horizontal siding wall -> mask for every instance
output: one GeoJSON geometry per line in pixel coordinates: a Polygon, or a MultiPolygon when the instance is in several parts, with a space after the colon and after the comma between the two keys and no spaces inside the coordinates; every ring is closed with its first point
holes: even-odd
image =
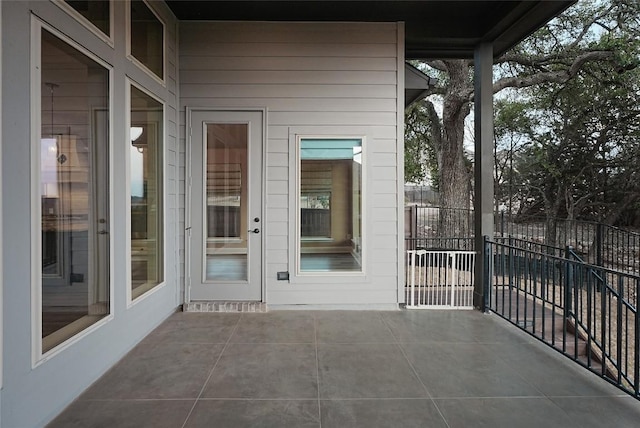
{"type": "MultiPolygon", "coordinates": [[[[43,427],[179,306],[178,252],[177,223],[180,208],[178,188],[179,178],[185,174],[178,169],[185,161],[178,144],[177,24],[171,11],[161,2],[149,2],[166,24],[166,80],[164,86],[127,58],[125,22],[128,2],[114,1],[114,39],[113,47],[95,35],[73,17],[51,1],[1,1],[3,53],[2,69],[3,105],[2,190],[4,251],[3,256],[4,310],[4,376],[1,397],[0,427],[43,427]],[[112,316],[89,334],[82,334],[68,345],[63,345],[59,352],[34,366],[32,359],[31,257],[33,253],[31,244],[40,238],[32,228],[31,213],[31,152],[32,148],[31,105],[31,20],[33,16],[110,65],[112,104],[112,158],[110,190],[111,215],[109,234],[112,246],[110,285],[113,293],[112,316]],[[127,250],[129,243],[126,231],[129,214],[126,204],[127,180],[126,155],[129,151],[126,128],[129,116],[125,94],[128,78],[165,103],[164,164],[165,181],[166,267],[165,283],[132,305],[127,300],[128,268],[127,250]]],[[[58,77],[61,85],[72,84],[73,74],[67,70],[58,77]]],[[[76,101],[55,98],[56,108],[70,108],[76,101]]],[[[62,120],[72,122],[73,116],[62,120]]]]}
{"type": "MultiPolygon", "coordinates": [[[[397,303],[398,249],[398,159],[397,155],[398,115],[398,25],[389,23],[273,23],[188,22],[181,24],[179,41],[181,117],[185,117],[185,107],[246,108],[267,108],[265,240],[266,244],[266,300],[270,305],[287,304],[315,304],[340,305],[397,303]],[[368,190],[368,247],[366,276],[347,281],[329,278],[313,284],[276,281],[276,271],[295,272],[290,263],[292,251],[289,235],[296,227],[289,223],[290,205],[290,168],[294,166],[295,154],[289,152],[289,129],[313,130],[317,134],[348,134],[367,128],[368,190]]],[[[186,143],[183,123],[181,129],[182,154],[186,143]]]]}

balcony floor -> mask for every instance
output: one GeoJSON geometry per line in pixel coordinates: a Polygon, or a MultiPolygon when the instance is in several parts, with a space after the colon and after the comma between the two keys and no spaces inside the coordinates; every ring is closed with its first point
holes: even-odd
{"type": "Polygon", "coordinates": [[[48,426],[53,427],[179,427],[323,427],[537,427],[636,427],[640,425],[640,403],[496,316],[473,311],[437,311],[418,310],[393,312],[277,311],[262,314],[176,313],[160,326],[48,426]]]}

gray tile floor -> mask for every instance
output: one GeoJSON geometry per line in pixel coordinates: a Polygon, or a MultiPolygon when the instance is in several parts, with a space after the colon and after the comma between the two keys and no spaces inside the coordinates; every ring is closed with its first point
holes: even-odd
{"type": "Polygon", "coordinates": [[[52,427],[138,427],[221,427],[225,428],[256,427],[518,427],[640,427],[640,403],[498,318],[475,311],[320,312],[302,311],[275,311],[261,314],[175,314],[150,335],[48,426],[52,427]]]}

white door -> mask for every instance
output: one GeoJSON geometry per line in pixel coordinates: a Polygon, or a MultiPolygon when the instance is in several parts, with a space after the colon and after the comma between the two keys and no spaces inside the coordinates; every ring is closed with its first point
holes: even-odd
{"type": "Polygon", "coordinates": [[[190,221],[188,225],[189,253],[190,301],[230,300],[237,301],[262,301],[262,181],[263,113],[259,111],[197,111],[191,111],[190,166],[191,175],[190,196],[190,221]]]}

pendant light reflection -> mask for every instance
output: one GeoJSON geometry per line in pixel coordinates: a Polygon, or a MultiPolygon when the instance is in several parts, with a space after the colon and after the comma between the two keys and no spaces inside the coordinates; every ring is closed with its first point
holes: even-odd
{"type": "Polygon", "coordinates": [[[60,86],[52,82],[45,82],[44,85],[49,89],[50,99],[50,134],[48,138],[41,135],[41,159],[41,193],[43,198],[58,198],[58,164],[59,160],[58,149],[58,141],[54,134],[54,90],[60,86]]]}
{"type": "Polygon", "coordinates": [[[136,147],[138,151],[138,152],[143,153],[144,147],[140,144],[136,144],[136,141],[142,136],[143,132],[143,127],[137,126],[132,126],[130,129],[130,137],[132,145],[136,147]]]}
{"type": "Polygon", "coordinates": [[[144,198],[144,167],[146,142],[146,138],[141,138],[144,131],[143,126],[131,126],[130,130],[131,148],[130,154],[131,170],[131,191],[133,197],[144,198]]]}
{"type": "Polygon", "coordinates": [[[58,159],[57,138],[41,138],[41,193],[44,198],[58,198],[58,182],[57,178],[58,172],[58,159]]]}

